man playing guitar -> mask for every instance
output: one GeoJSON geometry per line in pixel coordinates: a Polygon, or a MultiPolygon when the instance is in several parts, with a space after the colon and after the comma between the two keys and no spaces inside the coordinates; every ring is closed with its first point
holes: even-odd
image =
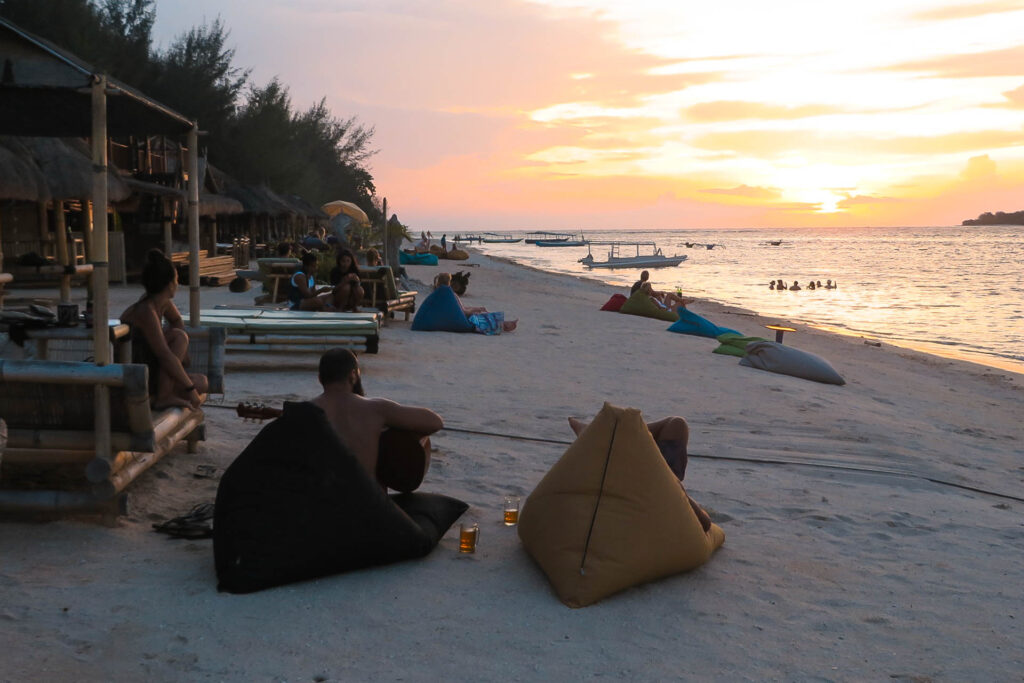
{"type": "Polygon", "coordinates": [[[425,437],[442,429],[444,425],[441,417],[430,409],[403,405],[385,398],[365,398],[357,357],[347,349],[337,348],[324,353],[319,362],[319,380],[323,388],[323,393],[311,401],[325,412],[328,421],[340,439],[350,450],[371,475],[379,480],[378,460],[381,437],[385,430],[398,430],[425,437]]]}

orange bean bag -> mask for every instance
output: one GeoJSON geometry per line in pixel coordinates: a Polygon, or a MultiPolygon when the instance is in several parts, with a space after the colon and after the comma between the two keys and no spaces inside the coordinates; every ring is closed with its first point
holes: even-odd
{"type": "Polygon", "coordinates": [[[544,477],[526,501],[520,515],[518,534],[525,548],[544,571],[561,601],[571,607],[587,606],[628,587],[699,567],[724,543],[724,531],[714,523],[705,534],[679,482],[665,462],[638,409],[619,408],[606,403],[598,415],[544,477]]]}

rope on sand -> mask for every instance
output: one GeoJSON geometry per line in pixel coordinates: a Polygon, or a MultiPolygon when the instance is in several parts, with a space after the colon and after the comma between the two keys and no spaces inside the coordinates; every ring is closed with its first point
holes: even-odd
{"type": "MultiPolygon", "coordinates": [[[[714,455],[688,453],[686,457],[699,459],[744,462],[755,464],[800,466],[872,474],[895,476],[918,479],[945,486],[1020,502],[1024,502],[1024,498],[936,478],[907,471],[815,462],[809,461],[714,455]]],[[[571,445],[571,441],[559,440],[466,429],[445,426],[442,430],[453,432],[561,445],[571,445]]]]}
{"type": "MultiPolygon", "coordinates": [[[[917,479],[940,485],[1024,503],[1024,498],[1007,494],[949,481],[921,474],[900,470],[865,467],[808,461],[699,454],[687,453],[688,458],[741,462],[768,465],[785,465],[893,476],[917,479]]],[[[442,431],[558,445],[571,445],[572,441],[493,432],[446,426],[442,431]]],[[[203,406],[235,410],[235,405],[213,404],[208,403],[203,406]]]]}

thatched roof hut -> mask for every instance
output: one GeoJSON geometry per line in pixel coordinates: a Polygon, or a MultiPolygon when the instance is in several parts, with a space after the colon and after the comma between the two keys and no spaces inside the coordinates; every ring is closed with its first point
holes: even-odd
{"type": "MultiPolygon", "coordinates": [[[[24,137],[18,141],[25,146],[44,176],[52,199],[58,200],[77,199],[92,200],[94,190],[91,152],[86,142],[78,138],[68,138],[24,137]]],[[[130,194],[130,190],[113,164],[108,164],[107,179],[109,201],[115,202],[125,200],[130,194]]]]}
{"type": "Polygon", "coordinates": [[[46,179],[27,148],[20,139],[7,136],[0,136],[0,199],[27,201],[46,201],[50,199],[50,192],[46,179]]]}

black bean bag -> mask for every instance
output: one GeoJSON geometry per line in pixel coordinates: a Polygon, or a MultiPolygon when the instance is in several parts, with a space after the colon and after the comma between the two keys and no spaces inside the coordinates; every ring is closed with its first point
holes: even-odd
{"type": "Polygon", "coordinates": [[[468,506],[460,500],[436,494],[406,493],[389,497],[340,441],[320,408],[310,403],[285,403],[283,415],[266,426],[227,469],[217,489],[214,523],[214,555],[219,590],[240,594],[331,574],[425,556],[468,506]]]}

